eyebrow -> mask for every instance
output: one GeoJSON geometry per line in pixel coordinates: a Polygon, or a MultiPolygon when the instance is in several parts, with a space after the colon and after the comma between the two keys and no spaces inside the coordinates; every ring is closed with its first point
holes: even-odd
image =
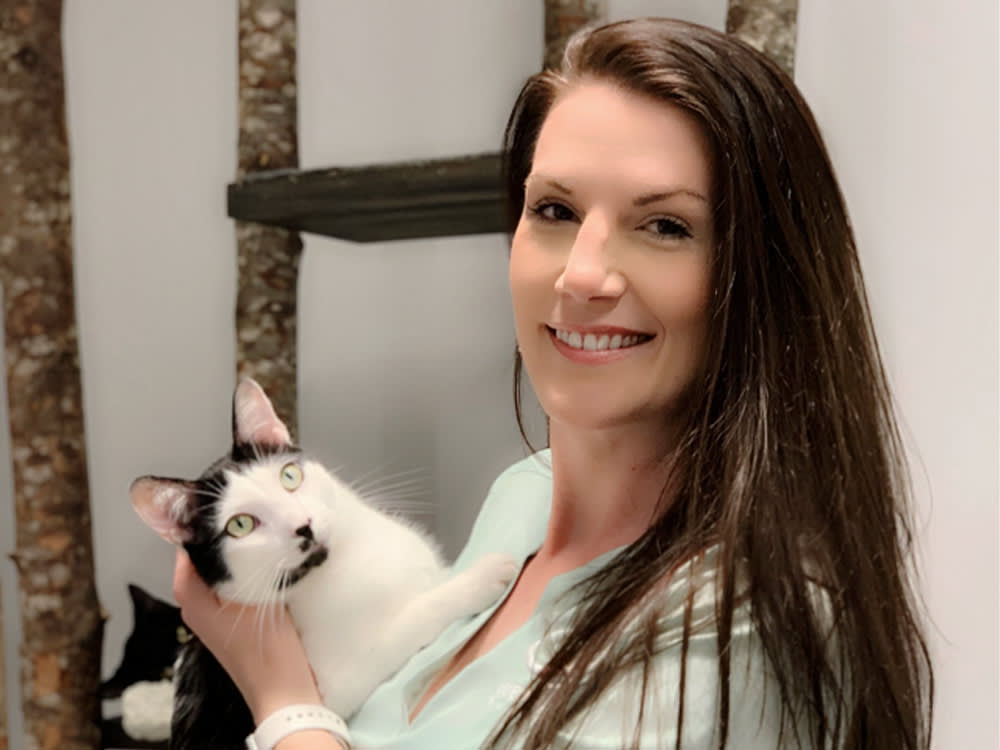
{"type": "MultiPolygon", "coordinates": [[[[709,204],[707,197],[695,190],[683,187],[677,187],[655,192],[643,194],[634,199],[633,204],[637,207],[643,207],[647,205],[671,198],[677,195],[686,195],[702,201],[709,204]]],[[[573,196],[573,191],[563,184],[554,179],[531,173],[525,180],[525,188],[530,180],[541,180],[551,187],[569,196],[573,196]]]]}

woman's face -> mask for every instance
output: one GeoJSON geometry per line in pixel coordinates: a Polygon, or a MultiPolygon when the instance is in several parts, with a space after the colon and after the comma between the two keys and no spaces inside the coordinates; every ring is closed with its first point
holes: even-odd
{"type": "Polygon", "coordinates": [[[622,90],[606,82],[587,82],[569,89],[557,99],[541,129],[526,187],[524,210],[511,243],[510,280],[517,338],[525,366],[541,404],[551,421],[592,429],[642,423],[662,430],[701,366],[706,336],[713,235],[710,150],[698,122],[682,109],[622,90]]]}

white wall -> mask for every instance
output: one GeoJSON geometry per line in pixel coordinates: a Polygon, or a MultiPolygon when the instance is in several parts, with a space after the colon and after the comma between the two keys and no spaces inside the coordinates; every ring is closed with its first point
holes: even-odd
{"type": "MultiPolygon", "coordinates": [[[[878,323],[909,430],[924,467],[918,471],[928,602],[940,634],[934,637],[940,683],[937,748],[995,747],[996,683],[996,364],[996,10],[964,0],[949,15],[931,0],[911,0],[906,6],[862,0],[802,0],[799,79],[828,137],[861,238],[878,323]]],[[[233,381],[234,242],[223,193],[235,171],[236,0],[157,3],[126,0],[68,1],[65,34],[78,299],[99,595],[108,612],[105,671],[116,663],[130,620],[124,583],[134,581],[168,598],[172,552],[134,517],[125,492],[132,477],[148,472],[194,475],[228,443],[228,404],[233,381]]],[[[510,409],[511,332],[503,239],[497,236],[360,245],[307,237],[301,284],[300,404],[302,441],[350,478],[419,470],[421,496],[436,503],[428,514],[449,552],[457,550],[490,480],[501,467],[522,454],[510,409]]],[[[522,79],[537,67],[542,47],[541,3],[458,0],[348,3],[300,0],[300,122],[302,162],[306,167],[440,156],[496,150],[509,104],[522,79]]],[[[726,0],[609,0],[611,18],[676,11],[702,23],[722,25],[726,0]]],[[[0,462],[0,512],[8,473],[5,459],[0,462]]],[[[17,617],[5,606],[10,636],[17,617]]]]}
{"type": "Polygon", "coordinates": [[[105,669],[116,664],[132,620],[125,584],[133,581],[161,596],[169,597],[173,553],[135,516],[126,493],[131,480],[145,472],[194,477],[228,445],[229,402],[235,376],[233,323],[235,256],[232,226],[225,214],[225,186],[235,173],[236,103],[236,3],[193,0],[165,3],[94,0],[65,4],[64,40],[74,216],[74,242],[84,399],[99,597],[111,616],[106,628],[105,669]]]}
{"type": "Polygon", "coordinates": [[[858,235],[875,317],[907,434],[919,512],[918,532],[938,689],[934,746],[942,750],[998,747],[998,515],[997,291],[998,273],[998,130],[997,4],[980,0],[873,2],[869,0],[800,0],[797,80],[815,110],[839,173],[858,235]]]}

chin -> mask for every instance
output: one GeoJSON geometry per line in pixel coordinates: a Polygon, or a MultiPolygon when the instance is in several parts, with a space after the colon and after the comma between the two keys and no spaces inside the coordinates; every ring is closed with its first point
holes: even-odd
{"type": "Polygon", "coordinates": [[[542,407],[550,422],[563,424],[574,429],[609,429],[636,423],[642,419],[637,407],[624,404],[603,403],[590,399],[569,399],[564,396],[542,401],[542,407]]]}
{"type": "Polygon", "coordinates": [[[609,398],[606,392],[602,394],[549,394],[549,397],[539,399],[545,413],[552,423],[559,423],[575,430],[611,430],[632,427],[646,427],[654,431],[666,433],[671,423],[676,423],[683,411],[681,405],[683,399],[679,397],[654,404],[647,400],[617,399],[609,398]]]}

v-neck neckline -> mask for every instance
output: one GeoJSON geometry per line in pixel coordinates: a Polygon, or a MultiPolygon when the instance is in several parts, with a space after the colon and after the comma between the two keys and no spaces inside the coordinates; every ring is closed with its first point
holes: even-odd
{"type": "Polygon", "coordinates": [[[468,625],[452,635],[452,641],[441,655],[415,675],[404,691],[404,721],[409,728],[414,728],[433,706],[438,703],[441,695],[455,689],[455,684],[475,665],[485,663],[505,646],[521,635],[542,612],[544,607],[567,592],[588,575],[602,566],[625,547],[621,546],[605,552],[574,568],[554,575],[546,582],[537,603],[522,623],[505,635],[490,648],[467,662],[438,687],[432,696],[421,706],[415,717],[413,712],[442,671],[449,668],[462,649],[474,639],[509,598],[528,565],[538,552],[540,544],[523,558],[517,574],[508,590],[490,607],[469,621],[468,625]]]}

